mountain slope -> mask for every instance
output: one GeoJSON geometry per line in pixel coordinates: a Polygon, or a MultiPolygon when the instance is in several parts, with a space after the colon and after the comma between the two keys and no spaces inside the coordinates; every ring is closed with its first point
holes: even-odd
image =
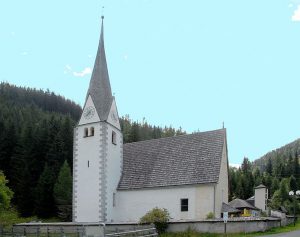
{"type": "Polygon", "coordinates": [[[269,152],[260,158],[252,162],[255,167],[258,167],[261,171],[265,171],[269,161],[270,159],[274,167],[280,158],[284,165],[288,165],[286,164],[288,163],[290,158],[300,154],[300,139],[298,139],[277,149],[269,152]]]}

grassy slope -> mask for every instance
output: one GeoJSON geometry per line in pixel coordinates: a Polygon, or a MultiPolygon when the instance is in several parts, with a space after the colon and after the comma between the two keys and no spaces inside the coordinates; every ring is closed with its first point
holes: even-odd
{"type": "Polygon", "coordinates": [[[20,223],[24,223],[34,221],[52,222],[56,222],[59,220],[54,218],[52,219],[43,220],[34,216],[32,217],[20,217],[17,211],[13,209],[11,209],[9,210],[0,212],[0,226],[5,227],[3,228],[7,229],[11,228],[13,224],[20,223]]]}

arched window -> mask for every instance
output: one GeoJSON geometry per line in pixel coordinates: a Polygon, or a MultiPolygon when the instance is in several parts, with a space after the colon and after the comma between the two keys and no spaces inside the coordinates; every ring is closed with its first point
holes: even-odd
{"type": "Polygon", "coordinates": [[[91,127],[90,130],[90,136],[94,136],[94,127],[91,127]]]}
{"type": "Polygon", "coordinates": [[[88,128],[84,128],[84,137],[88,137],[88,128]]]}

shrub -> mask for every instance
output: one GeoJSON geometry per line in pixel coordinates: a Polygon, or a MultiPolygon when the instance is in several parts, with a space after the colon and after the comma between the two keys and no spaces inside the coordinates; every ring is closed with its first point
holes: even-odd
{"type": "Polygon", "coordinates": [[[215,217],[213,213],[211,212],[210,212],[206,215],[206,219],[214,219],[215,217]]]}
{"type": "Polygon", "coordinates": [[[10,203],[13,196],[13,193],[7,185],[8,181],[7,181],[5,176],[3,172],[1,170],[0,172],[0,211],[2,211],[8,209],[10,207],[10,203]]]}
{"type": "Polygon", "coordinates": [[[141,216],[140,223],[142,224],[146,224],[144,223],[150,224],[150,223],[155,225],[157,232],[160,234],[165,232],[168,226],[168,222],[170,218],[169,212],[165,208],[161,209],[157,207],[155,208],[154,208],[148,212],[142,217],[141,216]]]}

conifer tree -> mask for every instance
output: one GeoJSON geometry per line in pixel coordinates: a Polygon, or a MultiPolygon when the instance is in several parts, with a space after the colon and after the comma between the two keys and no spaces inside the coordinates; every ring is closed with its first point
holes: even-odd
{"type": "Polygon", "coordinates": [[[297,182],[296,178],[292,175],[290,178],[289,185],[291,190],[295,192],[297,191],[297,182]]]}
{"type": "Polygon", "coordinates": [[[56,184],[55,182],[53,193],[58,212],[58,215],[62,220],[67,221],[71,221],[72,207],[72,178],[70,168],[67,162],[68,161],[65,161],[60,170],[56,184]]]}
{"type": "Polygon", "coordinates": [[[53,189],[55,178],[55,174],[51,168],[46,164],[42,173],[39,179],[38,184],[35,191],[36,195],[35,204],[35,212],[38,216],[43,217],[50,217],[55,216],[56,212],[56,207],[54,202],[53,193],[53,189]]]}
{"type": "Polygon", "coordinates": [[[20,138],[17,142],[16,150],[11,160],[11,182],[15,196],[13,201],[17,206],[17,208],[22,216],[28,216],[32,215],[33,210],[34,206],[34,198],[31,180],[30,165],[32,158],[32,152],[35,145],[32,126],[29,124],[23,128],[22,134],[20,138]]]}
{"type": "Polygon", "coordinates": [[[266,168],[266,172],[270,175],[272,175],[273,169],[272,161],[271,158],[269,158],[267,164],[266,168]]]}

